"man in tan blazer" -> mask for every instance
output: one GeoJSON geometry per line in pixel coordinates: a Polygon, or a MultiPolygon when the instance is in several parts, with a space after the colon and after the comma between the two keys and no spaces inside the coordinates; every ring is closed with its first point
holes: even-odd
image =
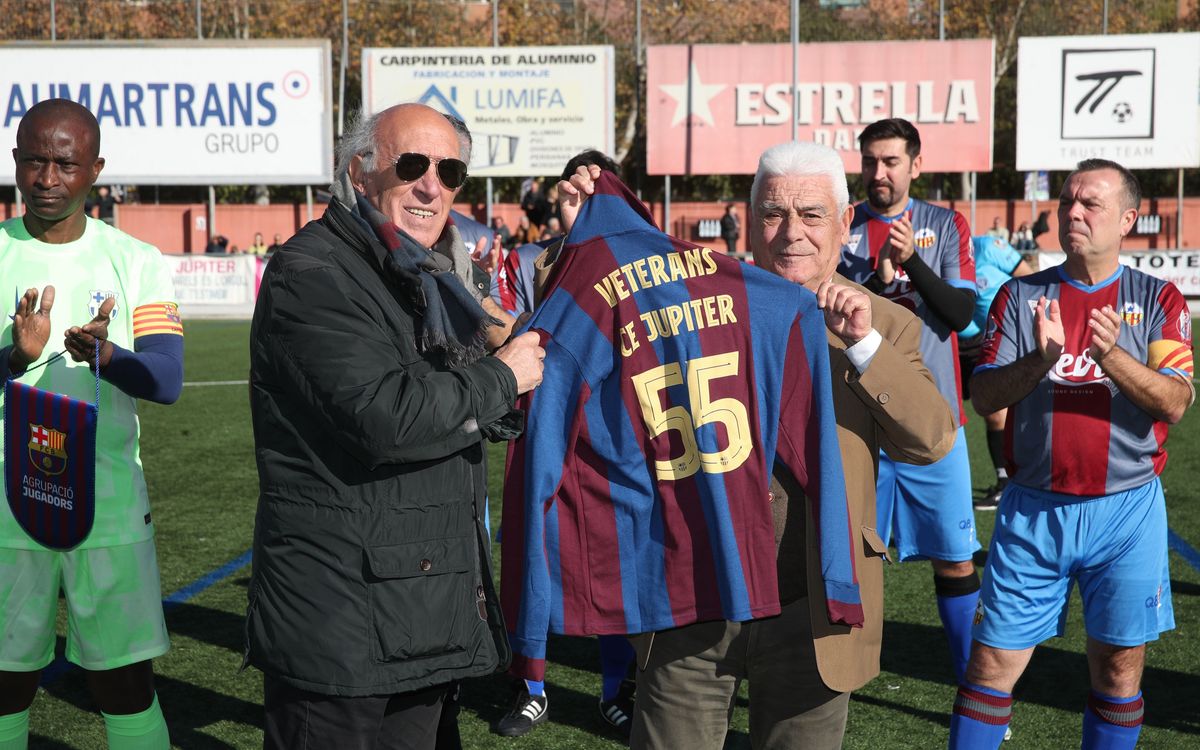
{"type": "Polygon", "coordinates": [[[721,749],[740,680],[750,681],[750,733],[755,748],[840,748],[847,718],[849,693],[878,674],[883,615],[882,560],[887,551],[875,530],[875,483],[879,449],[901,462],[928,464],[944,456],[954,443],[954,420],[918,353],[920,322],[909,312],[834,274],[852,217],[842,159],[833,149],[809,143],[788,143],[768,150],[762,157],[752,192],[749,236],[756,264],[815,292],[826,314],[840,446],[855,534],[856,569],[867,623],[860,629],[830,624],[821,597],[807,597],[809,591],[824,591],[820,568],[814,515],[796,481],[780,468],[772,487],[782,615],[755,621],[703,623],[635,638],[639,656],[637,707],[632,744],[636,748],[721,749]]]}
{"type": "MultiPolygon", "coordinates": [[[[635,637],[639,669],[632,747],[718,750],[723,746],[740,680],[750,681],[750,731],[754,748],[840,748],[845,727],[850,693],[878,675],[883,614],[882,561],[887,552],[875,529],[876,468],[880,448],[897,461],[924,465],[942,458],[954,444],[954,420],[918,353],[921,323],[908,311],[834,274],[853,214],[840,155],[825,146],[788,143],[764,152],[752,190],[750,240],[756,264],[813,291],[825,312],[839,437],[853,526],[856,569],[866,620],[864,628],[831,625],[821,597],[807,597],[807,591],[823,591],[815,524],[804,522],[815,517],[796,481],[778,467],[772,488],[782,615],[749,622],[707,622],[635,637]]],[[[569,227],[599,170],[581,168],[571,180],[559,183],[565,221],[569,227]]],[[[539,270],[544,277],[551,264],[539,257],[539,270]]]]}

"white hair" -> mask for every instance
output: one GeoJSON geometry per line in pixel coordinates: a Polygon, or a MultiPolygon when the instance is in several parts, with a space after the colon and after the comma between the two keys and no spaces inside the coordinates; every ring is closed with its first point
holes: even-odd
{"type": "Polygon", "coordinates": [[[767,149],[761,156],[751,189],[751,209],[757,213],[759,193],[766,178],[777,176],[825,176],[830,180],[833,195],[837,203],[837,212],[841,215],[849,205],[849,195],[843,161],[839,153],[830,147],[811,142],[786,142],[767,149]]]}

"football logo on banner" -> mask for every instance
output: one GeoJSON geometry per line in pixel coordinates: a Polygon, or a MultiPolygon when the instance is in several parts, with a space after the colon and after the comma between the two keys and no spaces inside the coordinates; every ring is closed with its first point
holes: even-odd
{"type": "Polygon", "coordinates": [[[1064,49],[1063,54],[1062,83],[1063,99],[1061,139],[1126,138],[1154,138],[1154,84],[1156,53],[1154,48],[1140,49],[1064,49]]]}
{"type": "Polygon", "coordinates": [[[63,473],[66,468],[68,456],[65,449],[66,433],[40,424],[29,424],[30,438],[28,445],[31,461],[35,467],[47,476],[55,476],[63,473]]]}
{"type": "Polygon", "coordinates": [[[5,485],[9,506],[16,520],[29,536],[46,547],[63,550],[76,547],[86,539],[93,526],[95,511],[95,445],[98,410],[97,405],[8,380],[4,392],[5,485]]]}

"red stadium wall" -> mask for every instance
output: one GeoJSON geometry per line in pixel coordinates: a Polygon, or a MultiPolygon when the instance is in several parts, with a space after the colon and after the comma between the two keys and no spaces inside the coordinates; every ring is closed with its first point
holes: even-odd
{"type": "MultiPolygon", "coordinates": [[[[128,204],[117,207],[118,226],[130,234],[159,248],[167,254],[203,253],[209,235],[206,204],[128,204]]],[[[218,204],[216,208],[216,232],[228,238],[231,245],[243,250],[250,245],[256,232],[261,232],[269,245],[276,233],[287,239],[308,221],[305,204],[277,204],[265,205],[218,204]]],[[[724,249],[724,243],[718,238],[701,239],[697,229],[701,220],[719,220],[724,213],[725,202],[672,202],[670,234],[694,241],[704,241],[716,248],[724,249]]],[[[1163,226],[1158,234],[1129,236],[1122,247],[1127,250],[1174,249],[1178,219],[1175,198],[1151,198],[1143,201],[1142,213],[1160,215],[1163,226]]],[[[993,218],[999,216],[1005,226],[1014,231],[1021,222],[1033,223],[1032,207],[1027,201],[982,200],[976,203],[975,234],[981,234],[991,227],[993,218]]],[[[1200,248],[1200,196],[1184,199],[1183,248],[1200,248]]],[[[1038,239],[1040,249],[1058,250],[1056,202],[1038,203],[1038,211],[1049,210],[1050,231],[1038,239]]],[[[503,217],[510,229],[515,230],[523,213],[517,204],[495,204],[492,215],[503,217]]],[[[743,229],[737,245],[740,252],[747,252],[748,203],[735,202],[743,229]]],[[[486,214],[483,205],[458,204],[454,208],[483,222],[486,214]]],[[[970,219],[969,202],[940,202],[957,209],[970,219]]],[[[649,205],[657,222],[662,226],[664,205],[656,203],[649,205]]],[[[0,204],[0,217],[7,219],[14,215],[13,204],[0,204]]],[[[324,212],[324,204],[313,204],[313,218],[319,218],[324,212]]]]}

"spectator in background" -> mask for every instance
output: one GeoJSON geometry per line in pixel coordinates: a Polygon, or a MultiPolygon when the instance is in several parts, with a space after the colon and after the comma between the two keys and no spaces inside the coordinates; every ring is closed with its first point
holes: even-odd
{"type": "Polygon", "coordinates": [[[1036,240],[1041,235],[1049,232],[1049,225],[1048,218],[1051,211],[1041,211],[1038,216],[1031,229],[1032,238],[1036,246],[1036,240]]]}
{"type": "Polygon", "coordinates": [[[205,251],[206,254],[221,254],[226,253],[228,245],[228,239],[222,235],[213,235],[206,246],[205,251]]]}
{"type": "MultiPolygon", "coordinates": [[[[520,228],[510,244],[510,251],[504,255],[503,264],[493,273],[491,292],[493,298],[503,308],[514,316],[533,311],[539,303],[552,266],[562,243],[555,238],[544,237],[532,242],[519,241],[520,228]]],[[[594,165],[620,176],[621,166],[601,151],[590,149],[581,152],[568,161],[562,174],[562,181],[567,182],[580,166],[594,165]]],[[[524,225],[528,222],[523,216],[520,223],[524,225]]],[[[548,230],[554,227],[553,222],[548,222],[548,230]]]]}
{"type": "Polygon", "coordinates": [[[493,247],[496,234],[490,228],[467,215],[452,209],[450,213],[450,221],[457,230],[468,250],[474,253],[480,249],[493,247]],[[480,239],[484,240],[484,246],[479,246],[480,239]]]}
{"type": "Polygon", "coordinates": [[[231,254],[240,254],[243,252],[236,243],[229,246],[228,253],[231,254]]]}
{"type": "Polygon", "coordinates": [[[256,232],[252,244],[246,249],[246,253],[254,255],[265,255],[267,252],[267,247],[265,244],[263,236],[261,232],[256,232]]]}
{"type": "Polygon", "coordinates": [[[502,246],[506,248],[511,247],[512,232],[507,225],[503,217],[499,216],[495,216],[492,220],[492,230],[496,236],[500,237],[502,246]]]}
{"type": "Polygon", "coordinates": [[[272,254],[281,248],[283,244],[281,235],[277,233],[273,237],[273,241],[271,245],[267,247],[267,254],[272,254]]]}
{"type": "Polygon", "coordinates": [[[721,238],[725,241],[727,248],[727,252],[732,255],[736,252],[737,246],[737,242],[740,236],[740,221],[733,205],[730,204],[726,206],[724,214],[720,221],[721,238]]]}
{"type": "Polygon", "coordinates": [[[561,222],[557,216],[552,216],[548,218],[545,229],[540,238],[542,241],[555,239],[561,237],[563,234],[561,222]]]}
{"type": "Polygon", "coordinates": [[[102,185],[97,188],[97,196],[94,200],[88,201],[85,207],[85,212],[97,218],[110,226],[116,226],[115,213],[115,205],[124,202],[118,195],[114,194],[109,186],[102,185]],[[96,210],[94,214],[92,209],[96,210]]]}
{"type": "Polygon", "coordinates": [[[1033,238],[1033,234],[1029,226],[1028,222],[1022,222],[1012,236],[1010,241],[1014,249],[1022,253],[1034,250],[1038,247],[1033,238]]]}
{"type": "Polygon", "coordinates": [[[559,201],[559,192],[557,184],[552,184],[546,191],[546,198],[549,208],[545,222],[542,227],[544,236],[546,227],[552,218],[558,219],[561,232],[562,221],[561,212],[559,201]]]}
{"type": "Polygon", "coordinates": [[[987,236],[998,238],[1008,244],[1010,236],[1010,231],[1007,227],[1003,225],[1001,217],[996,216],[993,220],[992,227],[986,233],[987,236]]]}
{"type": "Polygon", "coordinates": [[[545,223],[550,213],[551,208],[549,202],[542,190],[542,184],[540,179],[535,179],[530,185],[529,190],[523,195],[520,205],[530,224],[540,230],[545,223]]]}
{"type": "Polygon", "coordinates": [[[541,235],[539,227],[533,224],[526,215],[519,220],[519,224],[517,230],[512,236],[511,241],[512,247],[519,247],[523,245],[537,242],[541,235]]]}

